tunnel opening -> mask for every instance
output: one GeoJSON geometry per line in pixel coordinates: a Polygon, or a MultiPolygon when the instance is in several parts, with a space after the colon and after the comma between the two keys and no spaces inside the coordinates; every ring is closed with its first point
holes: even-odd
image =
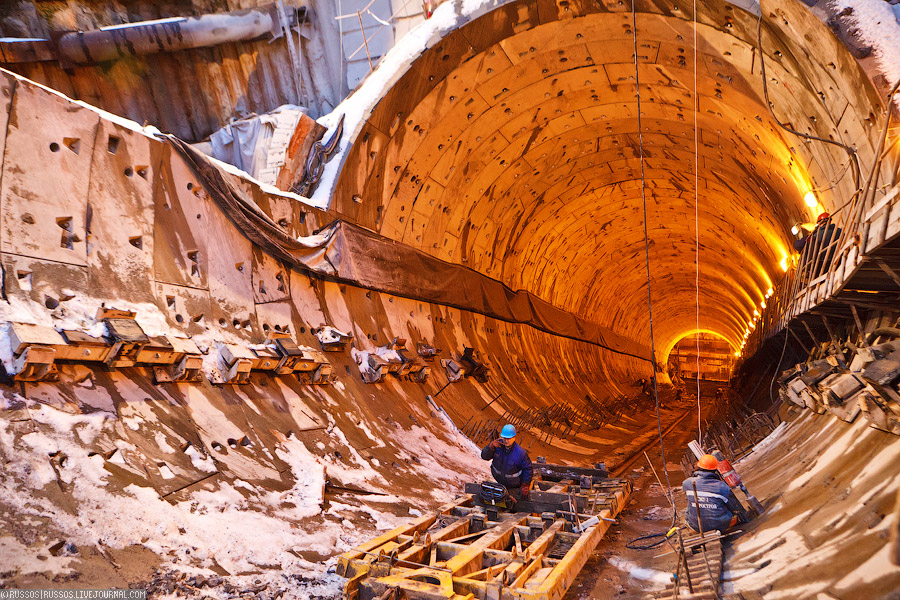
{"type": "Polygon", "coordinates": [[[667,358],[668,374],[672,380],[696,380],[727,383],[731,378],[735,359],[737,354],[734,348],[724,337],[712,332],[695,332],[686,335],[678,340],[670,351],[667,358]]]}

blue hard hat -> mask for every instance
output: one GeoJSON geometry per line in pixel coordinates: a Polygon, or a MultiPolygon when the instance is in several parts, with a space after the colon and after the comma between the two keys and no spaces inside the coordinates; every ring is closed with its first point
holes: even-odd
{"type": "Polygon", "coordinates": [[[516,436],[516,431],[515,427],[511,424],[505,424],[501,431],[500,437],[506,439],[512,438],[516,436]]]}

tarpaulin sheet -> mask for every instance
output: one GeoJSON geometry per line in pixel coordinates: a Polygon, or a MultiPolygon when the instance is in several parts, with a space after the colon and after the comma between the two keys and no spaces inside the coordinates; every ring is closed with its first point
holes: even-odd
{"type": "Polygon", "coordinates": [[[526,291],[513,290],[504,284],[469,268],[441,260],[419,250],[387,238],[354,224],[338,220],[323,228],[317,235],[296,239],[290,236],[259,208],[245,189],[245,182],[236,176],[219,169],[203,155],[175,137],[168,137],[170,143],[179,151],[215,202],[245,236],[266,252],[292,266],[337,281],[399,296],[474,312],[508,322],[526,324],[545,332],[597,345],[619,353],[650,361],[650,352],[646,346],[559,308],[526,291]]]}

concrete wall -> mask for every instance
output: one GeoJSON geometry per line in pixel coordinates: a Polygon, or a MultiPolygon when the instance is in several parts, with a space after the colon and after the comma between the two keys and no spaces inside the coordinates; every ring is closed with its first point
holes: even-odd
{"type": "MultiPolygon", "coordinates": [[[[203,361],[210,366],[217,342],[258,343],[275,327],[288,331],[299,344],[318,346],[311,330],[327,324],[353,334],[356,349],[371,351],[398,336],[409,340],[409,349],[421,341],[441,348],[440,358],[473,346],[490,366],[490,380],[483,384],[467,379],[449,386],[436,399],[456,424],[493,419],[531,407],[566,402],[581,408],[639,392],[629,379],[645,372],[647,364],[588,345],[469,313],[312,278],[284,266],[242,236],[169,145],[148,135],[132,122],[115,120],[24,79],[2,73],[3,165],[0,186],[0,249],[4,278],[4,301],[0,303],[0,320],[86,331],[96,330],[96,310],[101,306],[135,310],[138,322],[149,335],[188,336],[209,353],[203,361]]],[[[146,424],[126,434],[138,447],[128,460],[134,465],[166,463],[178,476],[171,481],[132,467],[130,476],[148,479],[162,495],[208,478],[185,458],[176,463],[148,441],[160,430],[202,449],[221,465],[219,476],[289,487],[292,475],[275,456],[279,440],[293,431],[313,450],[333,459],[335,449],[348,461],[368,447],[386,481],[404,485],[410,494],[429,498],[434,485],[421,465],[394,467],[402,431],[420,426],[445,443],[467,444],[425,401],[426,394],[436,394],[448,379],[436,362],[431,378],[423,385],[389,377],[383,384],[365,385],[348,351],[327,354],[338,378],[329,386],[302,385],[294,378],[255,373],[246,387],[220,386],[207,382],[154,385],[150,368],[111,369],[84,364],[59,364],[59,383],[21,383],[4,391],[10,401],[35,400],[75,412],[106,410],[120,417],[139,413],[146,424]],[[252,447],[227,449],[227,440],[253,439],[252,447]],[[341,438],[321,432],[336,427],[341,438]],[[314,444],[326,440],[326,451],[314,444]]],[[[520,436],[534,455],[614,463],[651,423],[634,413],[607,435],[594,431],[555,437],[536,427],[520,436]]],[[[294,236],[305,235],[322,223],[323,214],[289,197],[268,195],[245,181],[259,207],[294,236]]],[[[116,446],[113,438],[106,440],[107,452],[116,446]]]]}

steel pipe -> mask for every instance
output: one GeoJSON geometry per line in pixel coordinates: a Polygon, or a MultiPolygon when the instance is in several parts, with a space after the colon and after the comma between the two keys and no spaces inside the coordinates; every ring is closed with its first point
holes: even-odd
{"type": "MultiPolygon", "coordinates": [[[[198,48],[249,40],[281,33],[281,25],[274,4],[263,7],[227,13],[203,15],[199,17],[176,17],[111,26],[95,30],[64,33],[56,41],[41,39],[0,38],[0,63],[16,63],[58,60],[64,64],[92,64],[126,57],[198,48]]],[[[298,11],[306,11],[302,7],[292,13],[291,26],[298,21],[298,11]]]]}

